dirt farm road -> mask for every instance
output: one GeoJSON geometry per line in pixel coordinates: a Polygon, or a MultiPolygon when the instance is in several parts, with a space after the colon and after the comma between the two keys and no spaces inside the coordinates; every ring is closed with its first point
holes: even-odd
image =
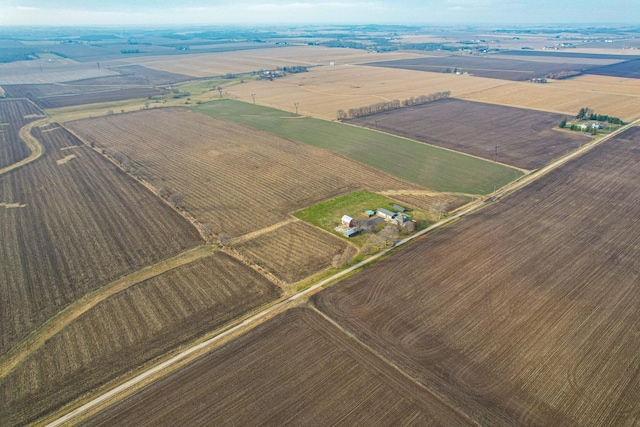
{"type": "Polygon", "coordinates": [[[153,367],[120,385],[47,424],[47,427],[55,427],[68,423],[74,418],[98,408],[113,399],[120,397],[126,397],[128,391],[167,370],[190,356],[214,346],[218,341],[246,328],[257,324],[284,307],[312,294],[323,287],[384,256],[392,250],[428,233],[429,233],[479,209],[525,186],[580,155],[631,127],[640,124],[640,118],[630,124],[619,129],[601,138],[584,145],[579,149],[516,181],[504,187],[485,199],[473,203],[463,210],[434,224],[410,237],[401,240],[394,245],[306,289],[234,325],[217,335],[199,344],[192,346],[173,357],[153,367]]]}

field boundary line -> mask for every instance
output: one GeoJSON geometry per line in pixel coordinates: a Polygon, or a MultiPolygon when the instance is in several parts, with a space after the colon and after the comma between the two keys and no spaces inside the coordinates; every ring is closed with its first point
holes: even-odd
{"type": "Polygon", "coordinates": [[[163,376],[162,371],[167,371],[170,367],[191,355],[212,345],[218,341],[244,328],[251,328],[272,314],[289,304],[309,296],[320,289],[377,260],[396,248],[476,211],[540,178],[558,167],[627,129],[640,123],[640,118],[630,124],[622,127],[611,133],[582,147],[571,153],[528,175],[523,176],[484,199],[472,202],[463,210],[439,221],[413,235],[401,240],[395,244],[368,258],[317,283],[312,286],[281,301],[229,328],[201,343],[188,348],[166,361],[149,369],[120,385],[98,396],[81,406],[45,425],[49,427],[55,427],[69,422],[74,418],[100,406],[110,399],[123,394],[129,389],[147,380],[153,376],[157,379],[163,376]]]}
{"type": "MultiPolygon", "coordinates": [[[[372,129],[367,127],[349,123],[348,119],[344,121],[336,120],[337,123],[345,124],[351,126],[358,128],[372,131],[398,138],[418,144],[425,145],[436,149],[443,150],[461,155],[466,156],[492,164],[496,164],[508,168],[522,172],[525,175],[531,173],[531,170],[524,169],[516,166],[500,162],[494,161],[461,151],[459,151],[449,148],[436,145],[426,142],[416,140],[380,130],[372,129]]],[[[450,97],[449,99],[458,99],[455,97],[450,97]]],[[[364,118],[368,116],[360,116],[364,118]]]]}
{"type": "Polygon", "coordinates": [[[45,152],[43,145],[31,134],[31,130],[35,127],[50,123],[51,119],[49,117],[38,120],[28,123],[19,130],[19,136],[31,152],[29,156],[13,164],[0,169],[0,175],[7,173],[34,161],[41,157],[45,152]]]}
{"type": "Polygon", "coordinates": [[[299,219],[295,217],[292,217],[285,220],[272,225],[243,235],[232,239],[231,241],[231,245],[241,244],[267,233],[274,231],[286,225],[290,224],[294,222],[299,221],[299,219]]]}
{"type": "MultiPolygon", "coordinates": [[[[480,426],[480,424],[472,419],[460,409],[432,390],[380,353],[360,340],[357,336],[350,331],[346,329],[326,314],[312,304],[307,305],[335,328],[338,332],[354,342],[364,350],[368,352],[387,366],[397,372],[405,378],[450,409],[458,414],[467,420],[472,424],[480,426]]],[[[419,399],[415,395],[414,398],[419,399]]]]}
{"type": "Polygon", "coordinates": [[[0,358],[0,378],[4,377],[25,360],[48,340],[80,316],[104,300],[130,287],[179,267],[193,262],[213,254],[218,249],[210,245],[203,245],[192,249],[188,250],[168,259],[146,267],[127,275],[89,293],[67,307],[48,320],[0,358]]]}

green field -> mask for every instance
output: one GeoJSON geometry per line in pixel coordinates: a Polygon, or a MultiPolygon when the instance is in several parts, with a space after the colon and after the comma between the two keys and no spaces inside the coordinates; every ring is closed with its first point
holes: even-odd
{"type": "Polygon", "coordinates": [[[236,101],[224,99],[192,107],[195,110],[219,118],[232,121],[302,143],[326,149],[408,181],[437,191],[476,194],[487,194],[520,177],[522,172],[499,164],[382,133],[349,125],[300,116],[279,110],[236,101]]]}

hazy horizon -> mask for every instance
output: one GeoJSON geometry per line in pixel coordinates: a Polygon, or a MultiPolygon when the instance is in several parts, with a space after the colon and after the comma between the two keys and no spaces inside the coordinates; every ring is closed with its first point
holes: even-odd
{"type": "Polygon", "coordinates": [[[231,1],[227,0],[190,0],[179,2],[164,0],[131,2],[119,0],[103,3],[85,0],[53,0],[49,1],[27,0],[0,0],[0,26],[136,26],[217,25],[251,26],[272,25],[341,24],[467,25],[480,24],[506,25],[621,24],[638,24],[640,20],[640,10],[633,0],[618,0],[615,9],[606,8],[594,0],[582,0],[577,7],[575,1],[563,0],[433,0],[325,1],[315,2],[307,0],[290,1],[264,0],[231,1]]]}

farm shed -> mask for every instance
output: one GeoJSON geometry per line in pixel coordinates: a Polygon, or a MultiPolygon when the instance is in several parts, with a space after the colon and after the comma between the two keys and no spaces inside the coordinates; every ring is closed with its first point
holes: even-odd
{"type": "Polygon", "coordinates": [[[407,215],[401,214],[396,214],[393,220],[395,222],[399,225],[402,225],[410,220],[410,219],[407,215]]]}
{"type": "Polygon", "coordinates": [[[406,211],[406,208],[403,207],[399,205],[393,203],[392,208],[395,210],[402,213],[406,211]]]}
{"type": "Polygon", "coordinates": [[[343,232],[343,235],[347,237],[351,237],[357,234],[358,232],[356,229],[350,228],[343,232]]]}
{"type": "Polygon", "coordinates": [[[384,208],[381,208],[377,209],[377,215],[383,218],[390,220],[394,219],[394,218],[397,214],[391,211],[384,208]]]}
{"type": "Polygon", "coordinates": [[[351,217],[347,215],[343,215],[342,219],[341,220],[342,225],[346,226],[347,227],[354,227],[355,225],[355,220],[351,217]]]}

